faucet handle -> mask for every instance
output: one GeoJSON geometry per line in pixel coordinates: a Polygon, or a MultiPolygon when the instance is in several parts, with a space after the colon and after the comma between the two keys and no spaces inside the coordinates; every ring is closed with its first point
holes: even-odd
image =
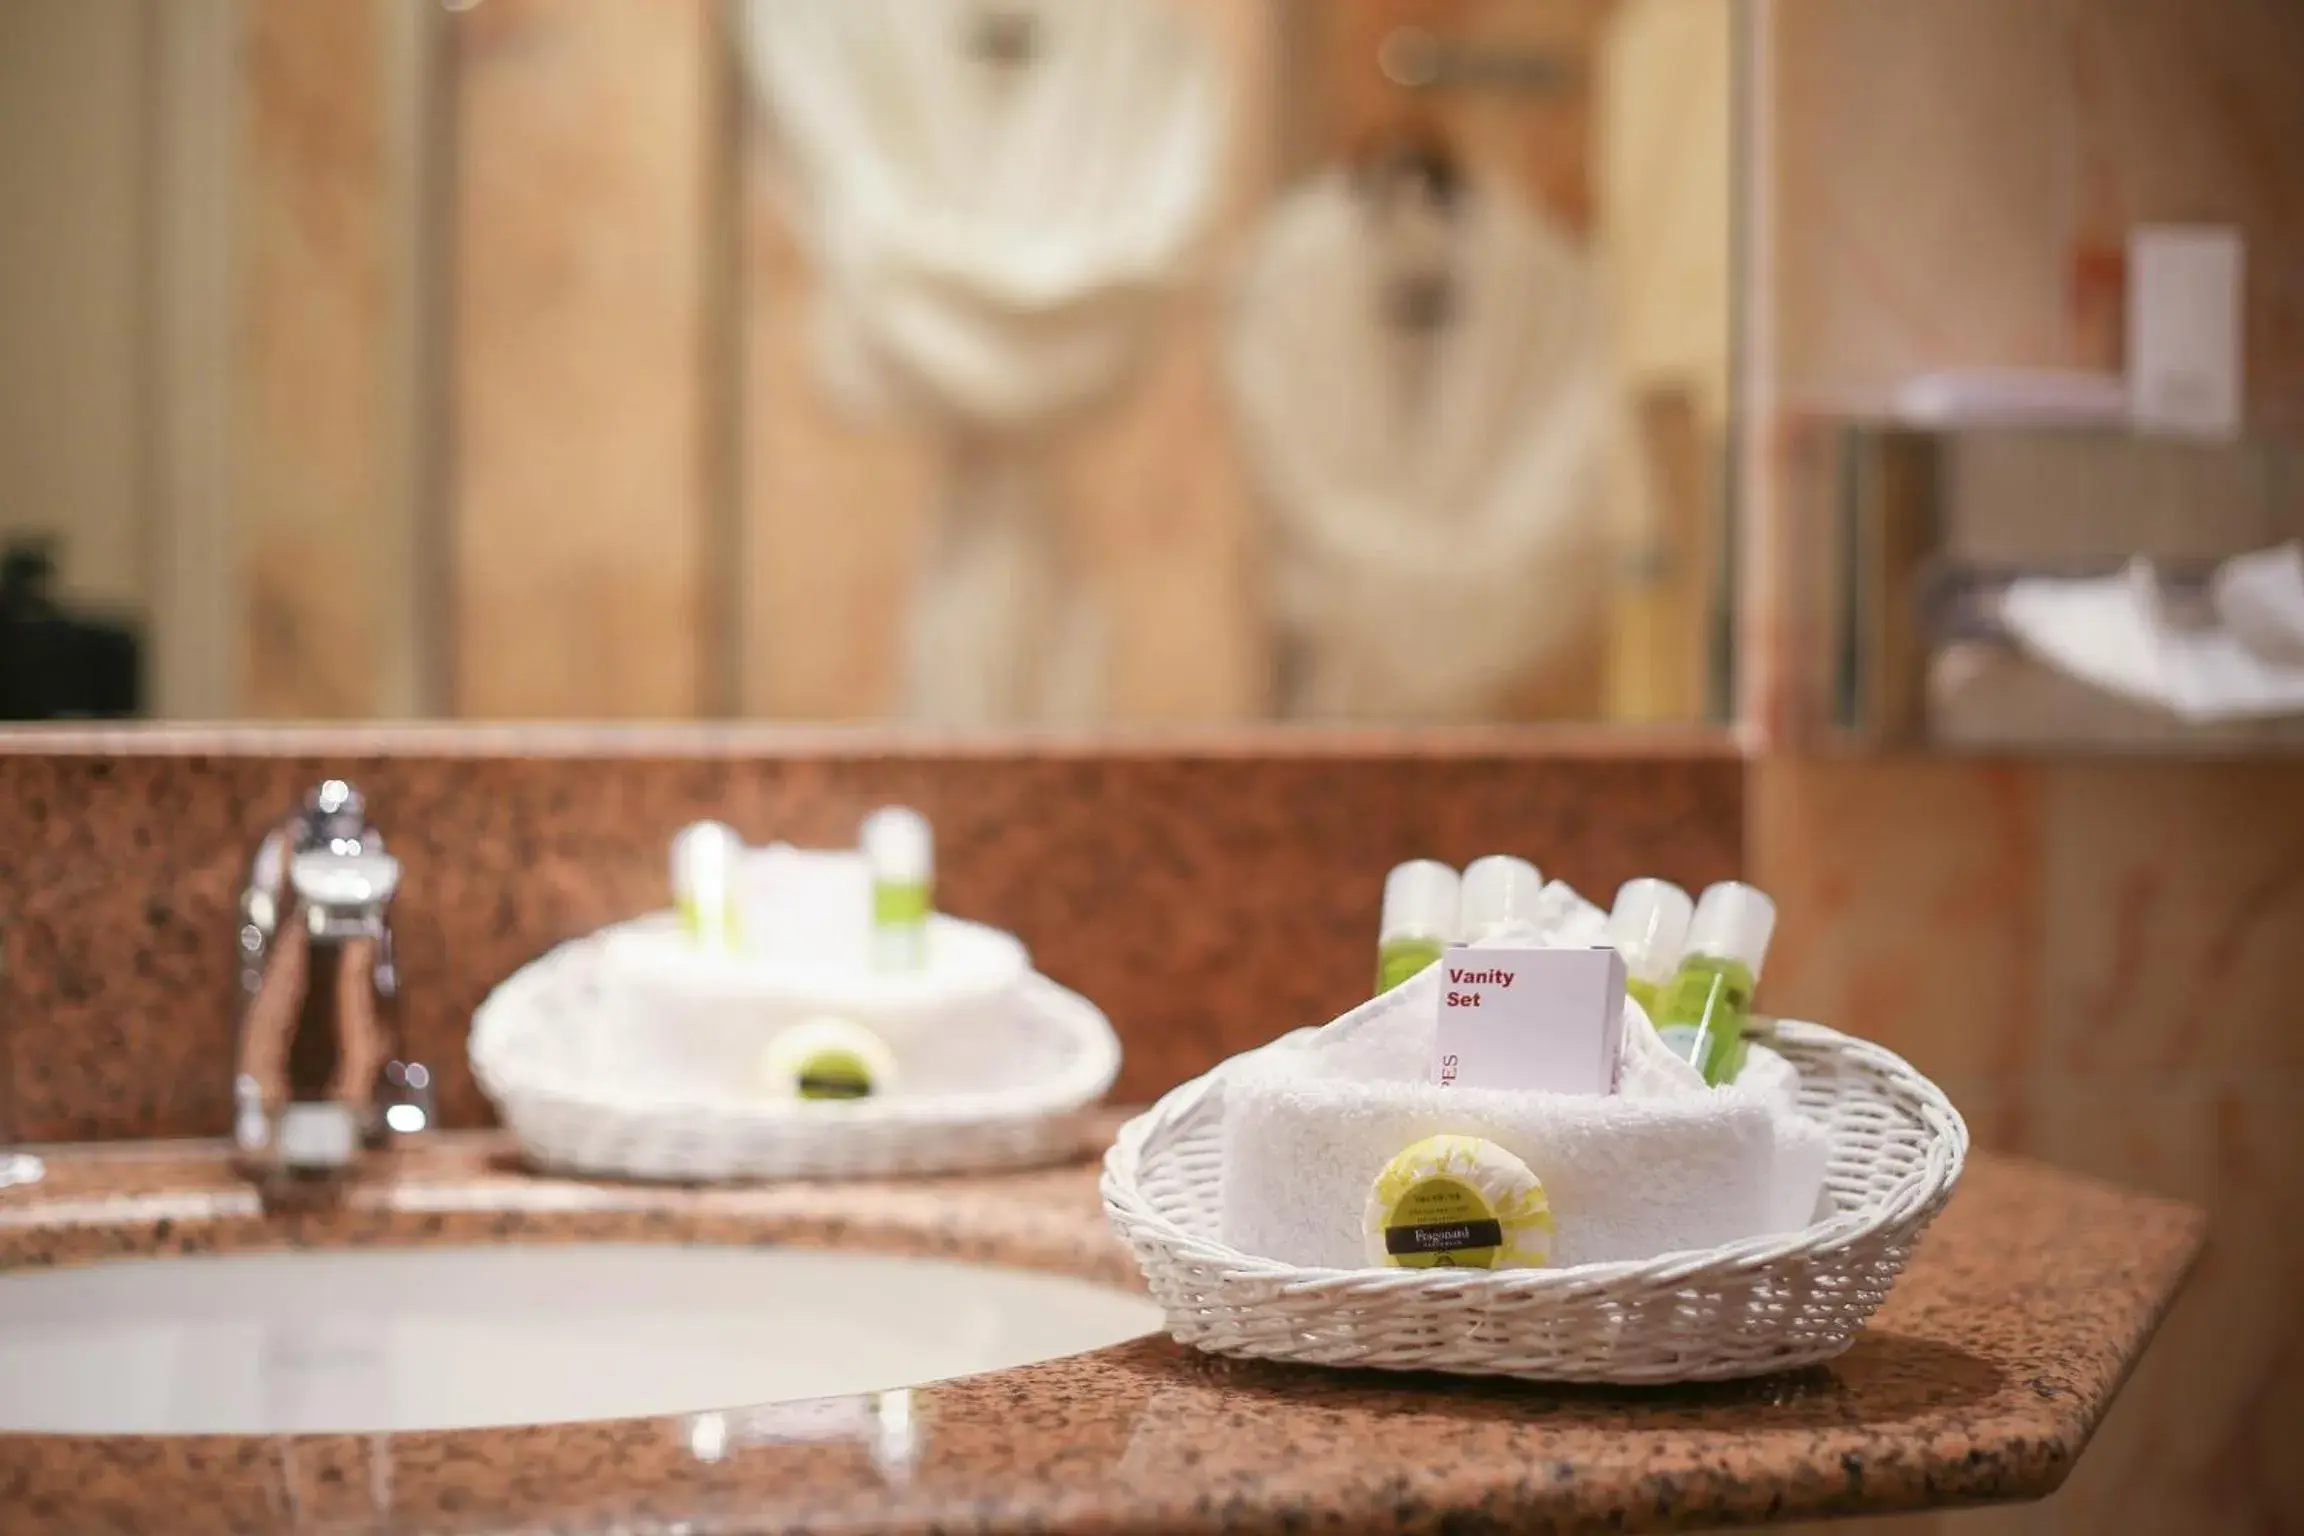
{"type": "Polygon", "coordinates": [[[383,1105],[383,1122],[387,1132],[400,1137],[411,1136],[429,1129],[435,1122],[435,1100],[433,1079],[422,1062],[394,1060],[386,1063],[380,1097],[383,1105]]]}

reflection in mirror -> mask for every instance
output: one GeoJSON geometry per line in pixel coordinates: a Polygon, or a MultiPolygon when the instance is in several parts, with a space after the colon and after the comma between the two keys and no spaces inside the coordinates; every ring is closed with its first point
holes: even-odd
{"type": "Polygon", "coordinates": [[[2304,322],[2304,203],[2304,8],[2219,0],[2165,7],[2098,7],[1964,0],[1917,8],[1846,0],[1787,0],[1766,19],[1770,78],[1754,160],[1770,167],[1766,252],[1752,286],[1766,452],[1748,459],[1768,508],[1756,558],[1767,611],[1744,658],[1756,732],[1781,749],[2288,759],[2304,750],[2304,322]]]}
{"type": "Polygon", "coordinates": [[[0,535],[0,707],[9,716],[905,719],[938,722],[1705,720],[1725,694],[1732,6],[1698,0],[1136,0],[492,0],[426,7],[381,0],[20,0],[0,11],[0,171],[14,216],[0,236],[0,535]]]}
{"type": "Polygon", "coordinates": [[[2285,488],[2304,484],[2304,446],[2278,435],[2210,442],[2131,432],[2124,420],[2042,425],[1919,423],[1874,415],[1811,427],[1808,447],[1833,495],[1814,509],[1806,597],[1828,666],[1818,680],[1824,724],[1839,744],[1898,749],[2292,752],[2304,743],[2304,545],[2285,488]]]}

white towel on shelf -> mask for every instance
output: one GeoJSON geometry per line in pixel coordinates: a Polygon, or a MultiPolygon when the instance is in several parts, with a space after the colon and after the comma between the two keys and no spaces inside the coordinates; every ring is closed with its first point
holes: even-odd
{"type": "Polygon", "coordinates": [[[1422,1138],[1444,1132],[1481,1136],[1520,1157],[1545,1185],[1555,1221],[1554,1262],[1566,1265],[1646,1258],[1800,1228],[1814,1215],[1829,1152],[1825,1130],[1796,1109],[1797,1074],[1780,1056],[1756,1047],[1743,1082],[1710,1090],[1661,1041],[1637,1006],[1627,1003],[1625,1072],[1618,1095],[1599,1097],[1434,1086],[1425,1079],[1437,1017],[1437,967],[1327,1026],[1238,1063],[1226,1081],[1221,1214],[1224,1241],[1246,1252],[1306,1267],[1355,1268],[1365,1264],[1361,1219],[1369,1186],[1392,1156],[1422,1138]]]}
{"type": "Polygon", "coordinates": [[[2165,710],[2192,724],[2304,714],[2304,660],[2292,656],[2282,640],[2289,622],[2304,628],[2304,592],[2289,591],[2290,579],[2304,584],[2304,558],[2275,549],[2227,561],[2211,583],[2212,619],[2200,621],[2175,617],[2167,585],[2152,560],[2139,557],[2117,574],[2088,577],[2019,577],[2002,595],[1998,611],[2011,636],[2022,649],[2046,665],[2103,691],[2165,710]]]}
{"type": "Polygon", "coordinates": [[[2304,540],[2291,540],[2279,546],[2228,558],[2213,573],[2209,587],[2212,605],[2226,629],[2261,660],[2272,666],[2304,667],[2304,540]]]}

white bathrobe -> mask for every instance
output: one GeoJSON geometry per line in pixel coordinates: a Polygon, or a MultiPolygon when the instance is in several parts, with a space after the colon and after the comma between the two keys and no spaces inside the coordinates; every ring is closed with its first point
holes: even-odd
{"type": "Polygon", "coordinates": [[[1379,221],[1360,182],[1342,169],[1314,176],[1274,209],[1245,268],[1227,356],[1247,446],[1275,517],[1278,621],[1303,673],[1287,706],[1291,714],[1409,719],[1492,716],[1502,692],[1588,628],[1604,595],[1611,487],[1625,447],[1596,279],[1571,240],[1501,184],[1474,178],[1459,193],[1437,247],[1397,219],[1379,221]],[[1422,344],[1405,334],[1386,295],[1421,263],[1444,276],[1449,316],[1422,344]]]}
{"type": "Polygon", "coordinates": [[[1058,518],[1043,492],[1041,454],[1055,429],[1118,393],[1147,353],[1164,296],[1178,283],[1212,202],[1221,161],[1223,84],[1200,40],[1158,0],[1010,3],[987,0],[750,0],[744,56],[782,145],[788,207],[820,280],[815,336],[826,381],[852,407],[925,425],[945,443],[949,484],[913,617],[912,714],[953,723],[1096,716],[1102,708],[1101,616],[1066,554],[1058,518]],[[985,28],[1005,26],[1024,41],[1012,60],[984,47],[985,28]]]}

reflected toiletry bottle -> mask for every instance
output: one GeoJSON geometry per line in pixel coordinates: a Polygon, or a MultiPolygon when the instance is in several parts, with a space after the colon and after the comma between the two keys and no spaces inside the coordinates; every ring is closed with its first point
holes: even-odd
{"type": "Polygon", "coordinates": [[[1662,879],[1642,878],[1625,882],[1618,891],[1608,922],[1607,942],[1623,956],[1627,973],[1626,991],[1653,1021],[1657,1018],[1659,995],[1676,973],[1683,958],[1693,905],[1683,888],[1662,879]]]}
{"type": "Polygon", "coordinates": [[[1454,868],[1435,860],[1406,861],[1390,870],[1383,889],[1376,982],[1377,994],[1389,991],[1437,961],[1458,930],[1460,876],[1454,868]]]}
{"type": "Polygon", "coordinates": [[[1538,911],[1544,879],[1535,865],[1514,856],[1497,854],[1478,858],[1465,868],[1461,882],[1457,931],[1467,943],[1477,943],[1490,936],[1535,938],[1538,931],[1538,911]]]}
{"type": "Polygon", "coordinates": [[[874,968],[883,971],[917,971],[926,965],[928,921],[933,909],[933,837],[928,821],[910,808],[890,806],[871,813],[862,826],[860,844],[871,878],[871,955],[874,968]]]}
{"type": "Polygon", "coordinates": [[[1737,882],[1723,882],[1707,888],[1698,902],[1689,931],[1688,952],[1661,999],[1656,1023],[1667,1044],[1694,1064],[1709,1085],[1718,1086],[1734,1081],[1746,1057],[1745,1024],[1775,922],[1774,902],[1757,888],[1737,882]]]}
{"type": "Polygon", "coordinates": [[[737,863],[743,847],[740,837],[729,827],[713,820],[690,824],[674,837],[671,849],[671,875],[676,909],[689,938],[706,953],[727,954],[735,948],[737,922],[734,893],[737,863]]]}

